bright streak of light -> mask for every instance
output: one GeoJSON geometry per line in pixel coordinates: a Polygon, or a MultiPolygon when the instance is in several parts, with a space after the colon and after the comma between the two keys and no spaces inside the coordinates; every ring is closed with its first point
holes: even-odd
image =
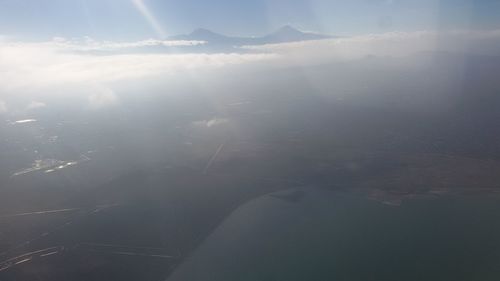
{"type": "Polygon", "coordinates": [[[12,123],[13,124],[22,124],[35,122],[38,120],[34,119],[27,119],[23,120],[19,120],[12,123]]]}
{"type": "Polygon", "coordinates": [[[49,253],[40,255],[40,257],[45,257],[53,255],[58,253],[58,251],[53,251],[55,252],[51,252],[49,253]]]}
{"type": "Polygon", "coordinates": [[[171,259],[176,257],[169,255],[147,254],[131,252],[111,251],[102,251],[90,249],[86,249],[86,251],[102,253],[114,254],[117,255],[136,256],[149,257],[158,258],[171,259]]]}
{"type": "Polygon", "coordinates": [[[15,263],[14,265],[16,265],[24,263],[29,261],[33,259],[31,258],[27,258],[25,259],[24,259],[15,263]]]}
{"type": "Polygon", "coordinates": [[[218,148],[214,154],[210,159],[207,164],[204,170],[203,169],[203,174],[207,174],[208,171],[211,166],[215,161],[222,150],[225,144],[226,143],[222,143],[218,148]]]}
{"type": "Polygon", "coordinates": [[[162,27],[156,18],[144,2],[144,0],[131,0],[134,5],[138,10],[145,18],[149,23],[151,26],[155,31],[159,37],[164,38],[166,37],[166,34],[162,27]]]}
{"type": "Polygon", "coordinates": [[[82,210],[79,208],[70,208],[66,209],[50,210],[44,211],[40,211],[23,213],[7,215],[0,215],[0,219],[3,218],[9,218],[23,216],[35,215],[48,214],[56,213],[67,212],[77,211],[82,210]]]}

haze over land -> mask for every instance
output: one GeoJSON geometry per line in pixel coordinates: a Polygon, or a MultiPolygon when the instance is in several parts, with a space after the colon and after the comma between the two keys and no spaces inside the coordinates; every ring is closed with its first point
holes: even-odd
{"type": "MultiPolygon", "coordinates": [[[[20,27],[0,37],[0,280],[213,280],[324,280],[348,277],[361,280],[448,280],[498,280],[499,227],[497,207],[500,194],[500,95],[500,30],[490,14],[496,3],[476,5],[482,16],[468,25],[452,16],[442,17],[442,25],[411,21],[412,17],[429,20],[436,12],[431,1],[407,4],[397,1],[355,1],[312,1],[307,10],[301,1],[251,1],[241,11],[230,4],[220,11],[198,2],[212,18],[223,11],[231,18],[257,14],[254,4],[266,2],[269,15],[285,17],[279,6],[301,24],[270,28],[254,22],[255,37],[238,20],[241,36],[227,19],[201,26],[206,15],[189,15],[195,23],[172,25],[173,30],[195,29],[176,36],[161,23],[172,19],[157,17],[167,11],[146,1],[133,1],[129,4],[140,18],[126,17],[128,9],[114,10],[116,18],[93,15],[84,23],[66,18],[68,32],[57,18],[41,12],[21,23],[0,10],[1,34],[11,26],[20,27]],[[330,9],[333,2],[344,8],[370,6],[376,18],[358,11],[360,18],[378,21],[378,27],[358,33],[355,23],[341,25],[346,32],[330,24],[321,7],[342,18],[338,6],[330,9]],[[107,37],[99,32],[86,33],[92,24],[107,22],[107,34],[123,34],[110,23],[114,19],[137,36],[107,37]],[[41,33],[26,40],[26,30],[35,30],[41,33]]],[[[469,10],[465,4],[457,8],[445,1],[440,9],[455,16],[469,10]]],[[[185,1],[176,5],[178,13],[196,13],[188,6],[197,1],[185,1]]],[[[18,2],[8,2],[13,12],[21,13],[18,2]]],[[[84,11],[97,13],[91,0],[84,11]]]]}

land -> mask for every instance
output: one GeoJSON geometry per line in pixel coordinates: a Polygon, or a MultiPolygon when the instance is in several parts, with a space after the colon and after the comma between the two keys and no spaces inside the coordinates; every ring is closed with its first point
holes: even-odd
{"type": "MultiPolygon", "coordinates": [[[[497,107],[490,105],[499,103],[495,95],[482,90],[478,79],[463,83],[483,94],[481,102],[457,92],[453,104],[437,108],[413,108],[413,104],[425,103],[425,97],[414,92],[427,93],[414,81],[407,90],[384,88],[387,92],[362,97],[342,92],[342,88],[315,90],[302,70],[283,70],[278,73],[271,71],[260,74],[258,83],[242,74],[222,73],[229,84],[211,84],[213,91],[197,91],[192,84],[180,84],[175,95],[166,95],[161,88],[145,93],[133,88],[122,97],[121,106],[101,111],[78,110],[70,96],[56,107],[33,116],[19,116],[22,120],[33,119],[37,122],[16,123],[9,119],[0,124],[0,280],[164,280],[198,248],[222,222],[243,204],[267,194],[274,194],[274,199],[293,204],[301,201],[302,193],[279,195],[273,193],[296,188],[318,188],[349,193],[395,209],[413,200],[433,200],[437,198],[485,195],[494,199],[500,195],[500,149],[497,107]],[[334,96],[325,96],[324,92],[335,92],[334,96]]],[[[318,87],[330,78],[321,73],[338,73],[337,66],[322,66],[308,71],[315,77],[318,87]]],[[[341,69],[358,73],[363,69],[341,69]]],[[[374,75],[370,79],[387,81],[374,75]]],[[[439,93],[428,93],[437,99],[439,93]]]]}

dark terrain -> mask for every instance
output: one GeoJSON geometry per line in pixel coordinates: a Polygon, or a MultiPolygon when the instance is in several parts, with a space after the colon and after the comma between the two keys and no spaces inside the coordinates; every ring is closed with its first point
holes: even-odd
{"type": "MultiPolygon", "coordinates": [[[[210,90],[179,82],[176,95],[164,95],[160,87],[143,91],[132,88],[124,94],[122,106],[97,113],[74,108],[70,99],[57,102],[57,107],[28,116],[3,116],[0,125],[0,280],[165,280],[181,263],[185,262],[215,229],[240,206],[264,195],[295,188],[321,187],[327,190],[347,192],[389,206],[399,206],[417,198],[428,200],[445,197],[485,195],[497,198],[499,194],[500,171],[499,82],[486,76],[499,71],[499,58],[471,58],[464,70],[471,74],[451,88],[433,88],[433,81],[453,77],[453,64],[449,63],[411,73],[402,72],[396,68],[379,76],[376,69],[387,62],[375,59],[369,67],[326,65],[308,69],[284,69],[266,70],[255,79],[243,78],[245,73],[222,73],[225,82],[211,84],[210,90]],[[19,175],[13,174],[29,167],[37,160],[52,159],[77,164],[61,168],[50,166],[19,175]],[[349,76],[353,73],[369,73],[358,80],[342,85],[342,75],[349,76]],[[12,121],[33,118],[36,122],[15,125],[12,121]],[[377,85],[366,90],[358,85],[377,85]],[[356,89],[353,96],[343,88],[356,89]],[[389,76],[398,83],[386,83],[389,76]]],[[[301,201],[301,192],[273,197],[293,204],[301,201]]]]}

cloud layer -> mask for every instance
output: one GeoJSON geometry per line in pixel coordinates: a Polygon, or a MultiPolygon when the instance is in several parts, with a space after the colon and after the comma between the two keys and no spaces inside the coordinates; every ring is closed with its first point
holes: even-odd
{"type": "Polygon", "coordinates": [[[123,42],[101,41],[97,41],[89,37],[85,37],[82,39],[73,39],[69,40],[61,37],[55,37],[52,41],[43,43],[51,47],[58,48],[62,50],[85,51],[115,51],[119,50],[149,47],[183,47],[203,45],[207,43],[204,41],[173,40],[164,40],[150,39],[133,42],[123,42]]]}
{"type": "Polygon", "coordinates": [[[28,110],[34,110],[38,109],[43,108],[47,105],[45,103],[37,101],[31,101],[26,108],[28,110]]]}
{"type": "Polygon", "coordinates": [[[198,69],[213,68],[264,60],[272,56],[268,54],[149,54],[145,53],[129,54],[92,54],[85,51],[106,50],[114,50],[158,45],[181,46],[202,44],[201,42],[183,41],[164,41],[150,40],[128,43],[98,42],[89,39],[82,43],[78,41],[70,41],[59,38],[48,42],[33,43],[0,41],[0,72],[2,79],[0,86],[0,96],[15,95],[21,92],[29,92],[44,91],[52,87],[87,84],[101,84],[173,74],[183,71],[190,71],[198,69]]]}
{"type": "Polygon", "coordinates": [[[410,32],[395,32],[380,34],[366,35],[353,37],[277,44],[273,44],[257,46],[246,46],[245,49],[279,54],[283,56],[289,61],[295,64],[304,64],[319,63],[332,60],[336,61],[340,60],[344,61],[358,59],[368,56],[391,57],[402,57],[424,52],[449,52],[467,54],[500,55],[500,30],[478,31],[457,30],[445,32],[424,31],[410,32]]]}
{"type": "Polygon", "coordinates": [[[7,111],[7,106],[5,102],[1,100],[0,101],[0,114],[8,112],[7,111]]]}
{"type": "Polygon", "coordinates": [[[35,96],[55,92],[83,92],[90,108],[96,109],[116,104],[119,98],[113,86],[124,82],[148,80],[162,82],[169,76],[203,76],[202,72],[232,67],[253,66],[268,69],[273,67],[294,66],[307,66],[342,61],[358,61],[368,56],[387,58],[397,58],[406,57],[425,52],[449,52],[466,54],[500,55],[500,30],[480,31],[471,31],[457,30],[446,32],[425,31],[389,33],[312,41],[243,47],[240,52],[228,53],[148,53],[141,48],[156,47],[193,47],[206,44],[202,41],[164,41],[151,39],[134,42],[121,42],[97,41],[90,38],[74,39],[55,38],[46,42],[19,42],[9,41],[6,36],[0,42],[0,76],[2,80],[0,84],[0,112],[6,112],[9,98],[25,94],[31,95],[30,101],[37,99],[38,103],[26,104],[24,108],[28,110],[43,106],[44,102],[35,96]],[[133,49],[138,51],[133,53],[120,51],[133,49]]]}

